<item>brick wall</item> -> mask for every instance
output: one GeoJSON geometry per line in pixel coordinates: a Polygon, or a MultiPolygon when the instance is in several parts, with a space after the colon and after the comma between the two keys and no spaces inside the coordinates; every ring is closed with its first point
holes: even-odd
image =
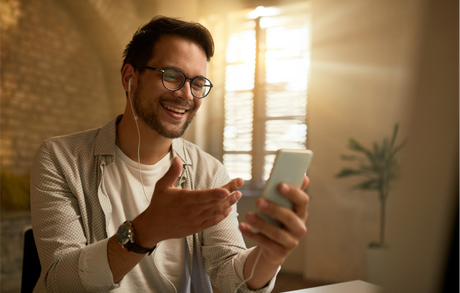
{"type": "Polygon", "coordinates": [[[1,85],[0,89],[1,101],[1,167],[22,174],[27,174],[30,168],[31,160],[42,141],[49,137],[66,134],[100,126],[124,110],[125,98],[120,81],[120,72],[122,51],[136,29],[155,15],[155,1],[59,0],[2,0],[0,12],[1,18],[1,85]]]}
{"type": "MultiPolygon", "coordinates": [[[[101,126],[123,111],[126,99],[120,81],[120,69],[122,61],[122,51],[136,29],[155,15],[155,6],[153,1],[61,0],[1,0],[0,5],[1,26],[0,111],[1,124],[0,145],[0,169],[19,175],[28,175],[33,158],[43,140],[52,136],[63,135],[101,126]]],[[[11,213],[2,211],[1,224],[1,292],[19,292],[22,266],[23,234],[24,227],[30,224],[30,216],[29,212],[11,213]]],[[[15,195],[1,194],[2,197],[15,195]]]]}
{"type": "Polygon", "coordinates": [[[85,34],[80,31],[75,20],[57,1],[10,1],[5,3],[14,3],[18,12],[13,20],[2,23],[1,38],[1,148],[1,167],[23,175],[29,172],[31,161],[41,142],[48,137],[70,133],[101,125],[114,115],[107,89],[104,77],[104,69],[97,53],[85,34]]]}
{"type": "Polygon", "coordinates": [[[1,267],[0,292],[7,293],[19,292],[21,284],[22,276],[23,255],[24,239],[23,235],[26,229],[30,227],[30,212],[21,212],[19,213],[11,213],[7,215],[2,215],[1,222],[1,239],[0,248],[1,258],[0,263],[1,267]]]}

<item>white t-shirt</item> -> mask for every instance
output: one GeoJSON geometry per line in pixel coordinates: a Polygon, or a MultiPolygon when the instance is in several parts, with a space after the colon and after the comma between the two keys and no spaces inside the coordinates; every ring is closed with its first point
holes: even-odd
{"type": "MultiPolygon", "coordinates": [[[[130,159],[117,146],[116,151],[115,162],[106,168],[102,183],[102,191],[109,196],[112,206],[112,216],[108,228],[108,235],[115,235],[118,228],[125,220],[132,220],[147,208],[151,199],[157,181],[164,176],[170,167],[173,159],[171,152],[154,165],[147,165],[141,164],[143,182],[145,189],[145,196],[139,176],[138,163],[130,159]]],[[[179,292],[190,292],[190,278],[187,260],[188,251],[185,238],[169,239],[161,242],[150,256],[146,256],[124,277],[120,287],[113,292],[175,292],[173,287],[165,277],[171,281],[179,292]]]]}

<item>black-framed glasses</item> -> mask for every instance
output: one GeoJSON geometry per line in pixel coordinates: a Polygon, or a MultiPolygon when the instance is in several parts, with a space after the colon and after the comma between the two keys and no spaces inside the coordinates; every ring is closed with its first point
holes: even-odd
{"type": "Polygon", "coordinates": [[[186,80],[190,80],[190,87],[192,95],[196,98],[201,99],[207,96],[211,90],[213,86],[209,79],[202,76],[199,76],[192,78],[187,77],[180,69],[174,68],[160,69],[147,66],[135,66],[138,68],[144,68],[148,69],[162,72],[162,81],[163,85],[167,90],[174,91],[180,90],[185,84],[186,80]]]}

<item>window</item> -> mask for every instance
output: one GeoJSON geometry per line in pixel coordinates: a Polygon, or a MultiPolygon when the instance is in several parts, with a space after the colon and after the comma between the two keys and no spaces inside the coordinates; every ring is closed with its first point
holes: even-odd
{"type": "MultiPolygon", "coordinates": [[[[254,19],[242,19],[241,14],[230,18],[232,24],[227,41],[226,52],[224,110],[223,161],[231,178],[240,177],[247,181],[245,185],[252,189],[260,189],[269,176],[277,149],[284,148],[299,149],[306,148],[307,127],[306,122],[308,69],[309,65],[309,37],[308,16],[305,8],[292,7],[288,9],[269,8],[267,16],[256,15],[254,19]]],[[[257,8],[253,13],[262,10],[257,8]]]]}

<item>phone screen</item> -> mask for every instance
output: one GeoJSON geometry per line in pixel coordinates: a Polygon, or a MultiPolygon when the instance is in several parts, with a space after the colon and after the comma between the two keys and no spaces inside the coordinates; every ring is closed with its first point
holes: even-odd
{"type": "MultiPolygon", "coordinates": [[[[270,176],[265,185],[262,193],[262,197],[284,207],[290,209],[294,208],[292,202],[288,199],[282,196],[278,191],[279,184],[285,182],[300,188],[311,161],[313,154],[311,150],[295,150],[281,149],[276,152],[276,156],[270,176]]],[[[264,214],[259,212],[259,215],[268,222],[278,226],[282,226],[279,222],[264,214]]]]}

